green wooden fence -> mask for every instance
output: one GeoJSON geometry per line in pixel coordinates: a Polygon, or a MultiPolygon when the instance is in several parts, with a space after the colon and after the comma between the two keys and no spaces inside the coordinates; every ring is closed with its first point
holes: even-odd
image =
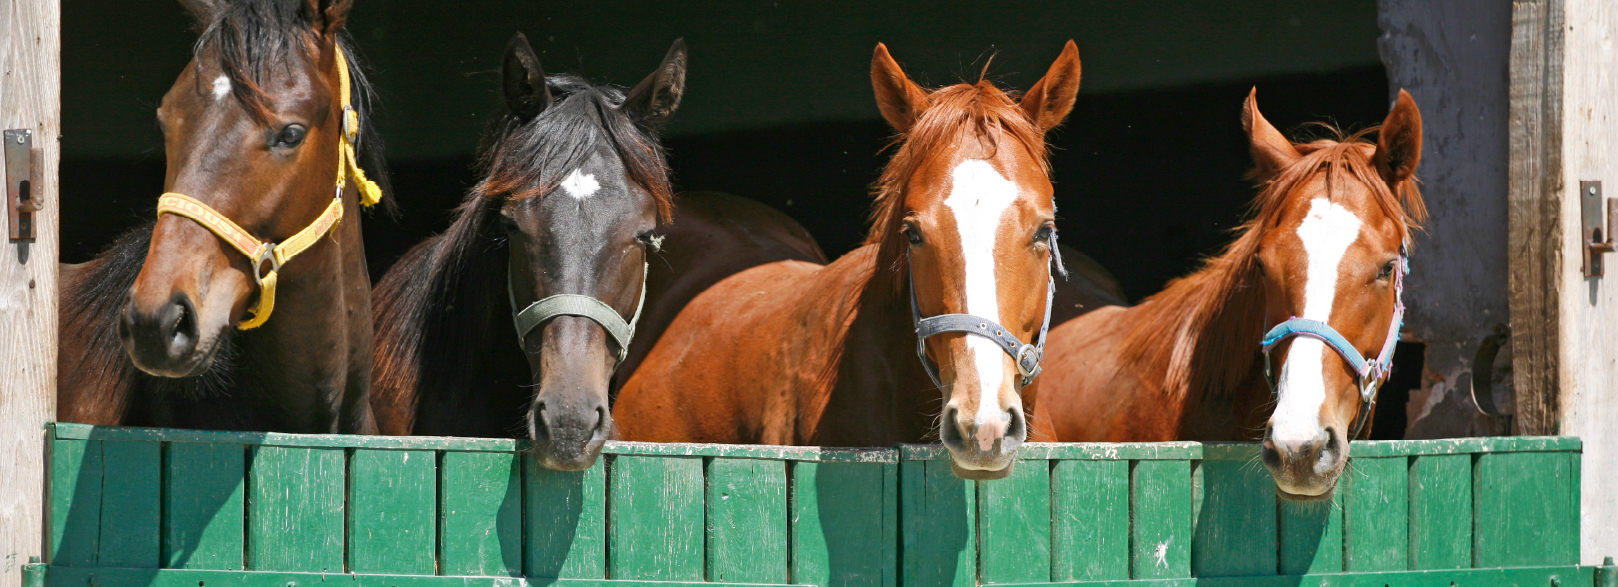
{"type": "Polygon", "coordinates": [[[58,423],[50,429],[49,564],[30,567],[38,587],[310,587],[332,584],[378,587],[515,587],[538,585],[812,584],[924,587],[966,585],[1488,585],[1591,586],[1596,570],[1578,566],[1580,441],[1572,438],[1507,438],[1353,443],[1353,460],[1334,501],[1307,505],[1279,501],[1252,444],[1029,444],[1009,478],[990,482],[965,482],[952,475],[940,447],[913,445],[884,450],[609,443],[599,464],[584,472],[555,472],[536,466],[513,440],[296,435],[97,427],[58,423]]]}

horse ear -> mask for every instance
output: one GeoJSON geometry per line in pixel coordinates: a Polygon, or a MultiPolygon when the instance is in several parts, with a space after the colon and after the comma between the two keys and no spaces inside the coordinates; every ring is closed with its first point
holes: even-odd
{"type": "Polygon", "coordinates": [[[687,53],[683,38],[675,40],[657,69],[629,91],[623,106],[630,115],[645,124],[656,126],[665,121],[677,108],[683,95],[687,65],[687,53]]]}
{"type": "Polygon", "coordinates": [[[871,78],[878,106],[884,118],[893,128],[901,133],[907,131],[927,105],[927,93],[909,79],[892,57],[884,44],[878,43],[873,54],[871,78]]]}
{"type": "Polygon", "coordinates": [[[204,31],[211,25],[218,14],[223,8],[223,0],[180,0],[180,3],[193,19],[194,29],[200,33],[204,31]]]}
{"type": "Polygon", "coordinates": [[[322,10],[324,35],[328,38],[333,38],[346,24],[346,19],[353,5],[352,0],[332,0],[321,2],[324,6],[322,10]]]}
{"type": "Polygon", "coordinates": [[[1405,90],[1401,89],[1394,107],[1383,123],[1379,134],[1378,143],[1372,162],[1384,180],[1392,186],[1411,179],[1421,158],[1422,128],[1421,115],[1414,100],[1405,90]]]}
{"type": "Polygon", "coordinates": [[[1029,118],[1043,131],[1047,131],[1061,124],[1074,105],[1080,85],[1081,69],[1079,54],[1074,41],[1069,40],[1045,76],[1031,87],[1020,102],[1020,106],[1029,118]]]}
{"type": "Polygon", "coordinates": [[[536,116],[551,104],[552,98],[545,77],[538,60],[525,36],[520,31],[510,39],[503,61],[503,89],[509,110],[520,119],[526,121],[536,116]]]}
{"type": "Polygon", "coordinates": [[[1254,178],[1262,182],[1268,179],[1297,160],[1302,156],[1287,138],[1268,122],[1259,111],[1256,101],[1256,86],[1251,91],[1244,105],[1243,120],[1244,130],[1249,134],[1251,151],[1255,162],[1254,178]]]}

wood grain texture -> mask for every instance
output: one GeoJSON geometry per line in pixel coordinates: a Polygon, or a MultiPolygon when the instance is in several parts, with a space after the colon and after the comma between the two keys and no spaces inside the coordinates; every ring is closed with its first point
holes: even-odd
{"type": "Polygon", "coordinates": [[[527,484],[525,490],[526,572],[529,577],[550,578],[604,579],[606,571],[606,458],[599,458],[591,468],[584,471],[554,471],[539,465],[534,453],[528,453],[524,471],[527,484]]]}
{"type": "Polygon", "coordinates": [[[436,567],[437,487],[436,453],[429,451],[395,451],[360,449],[353,452],[349,465],[348,499],[349,525],[348,563],[350,572],[416,575],[433,575],[436,567]]]}
{"type": "Polygon", "coordinates": [[[764,460],[715,458],[707,466],[706,522],[707,560],[706,579],[713,582],[788,583],[788,462],[764,460]]]}
{"type": "Polygon", "coordinates": [[[1514,435],[1558,434],[1558,396],[1560,388],[1561,302],[1563,287],[1562,170],[1563,0],[1519,0],[1514,3],[1510,62],[1508,206],[1509,295],[1513,378],[1515,393],[1514,435]]]}
{"type": "Polygon", "coordinates": [[[440,483],[440,575],[500,576],[517,577],[523,575],[521,495],[522,481],[520,463],[515,453],[447,451],[441,455],[440,483]]]}
{"type": "Polygon", "coordinates": [[[52,564],[79,567],[95,567],[99,545],[99,533],[103,479],[101,441],[75,440],[54,440],[52,444],[51,505],[51,538],[52,564]]]}
{"type": "Polygon", "coordinates": [[[1129,462],[1120,460],[1110,461],[1065,460],[1055,462],[1052,473],[1052,581],[1080,581],[1125,580],[1129,578],[1130,552],[1129,528],[1130,510],[1129,462]]]}
{"type": "Polygon", "coordinates": [[[1186,461],[1136,461],[1131,463],[1131,579],[1169,579],[1190,577],[1191,525],[1191,476],[1190,463],[1186,461]]]}
{"type": "Polygon", "coordinates": [[[249,570],[293,571],[339,573],[344,571],[345,507],[345,455],[343,449],[276,447],[260,446],[252,449],[249,473],[247,566],[249,570]]]}
{"type": "Polygon", "coordinates": [[[244,523],[245,447],[239,444],[209,443],[173,443],[165,445],[162,568],[243,570],[244,523]]]}
{"type": "Polygon", "coordinates": [[[1329,502],[1297,502],[1277,500],[1277,517],[1279,538],[1278,571],[1280,575],[1293,575],[1338,573],[1343,571],[1343,491],[1338,490],[1329,502]]]}
{"type": "Polygon", "coordinates": [[[978,483],[979,578],[982,584],[1038,582],[1050,580],[1051,558],[1051,474],[1049,462],[1044,460],[1024,460],[1016,463],[1010,475],[1001,480],[978,483]]]}
{"type": "Polygon", "coordinates": [[[1419,456],[1414,458],[1409,471],[1409,543],[1411,570],[1455,569],[1470,568],[1472,561],[1472,456],[1464,454],[1419,456]]]}
{"type": "Polygon", "coordinates": [[[704,497],[703,458],[697,457],[618,456],[611,462],[608,502],[608,576],[613,579],[700,581],[704,576],[703,536],[704,497]]]}
{"type": "Polygon", "coordinates": [[[902,520],[902,579],[906,586],[933,585],[944,587],[973,586],[977,584],[976,485],[954,475],[945,456],[928,460],[905,460],[901,462],[900,508],[902,520]]]}
{"type": "Polygon", "coordinates": [[[1196,505],[1196,524],[1193,540],[1191,567],[1194,576],[1203,577],[1274,575],[1278,567],[1277,515],[1273,476],[1254,460],[1206,460],[1201,462],[1198,487],[1192,489],[1201,502],[1196,505]]]}
{"type": "Polygon", "coordinates": [[[1576,496],[1575,455],[1563,453],[1530,453],[1480,454],[1473,468],[1473,508],[1474,514],[1473,547],[1473,567],[1521,566],[1553,564],[1576,564],[1579,556],[1579,510],[1576,496]]]}
{"type": "Polygon", "coordinates": [[[799,462],[792,465],[791,575],[794,583],[819,585],[824,587],[891,586],[895,584],[893,534],[883,526],[892,524],[888,511],[892,504],[893,465],[882,463],[831,463],[799,462]]]}
{"type": "Polygon", "coordinates": [[[100,517],[100,534],[103,538],[98,555],[98,565],[103,567],[158,568],[160,558],[161,464],[159,443],[103,441],[98,443],[101,447],[104,473],[102,495],[103,508],[100,517]]]}
{"type": "Polygon", "coordinates": [[[33,131],[32,194],[41,199],[44,209],[35,215],[36,239],[12,243],[9,233],[0,243],[0,362],[0,446],[0,529],[0,587],[19,587],[22,575],[20,569],[33,555],[52,560],[43,540],[46,534],[45,494],[47,423],[55,419],[57,341],[58,179],[60,120],[60,0],[9,0],[0,13],[0,129],[29,129],[33,131]]]}
{"type": "Polygon", "coordinates": [[[1402,571],[1409,568],[1409,550],[1408,459],[1404,457],[1354,458],[1339,479],[1339,491],[1344,492],[1344,571],[1351,572],[1402,571]]]}

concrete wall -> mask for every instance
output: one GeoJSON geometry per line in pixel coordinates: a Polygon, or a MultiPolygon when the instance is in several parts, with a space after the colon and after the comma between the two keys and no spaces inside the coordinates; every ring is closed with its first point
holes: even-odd
{"type": "MultiPolygon", "coordinates": [[[[1390,105],[1400,88],[1410,91],[1423,115],[1423,157],[1417,174],[1431,218],[1425,230],[1416,235],[1405,301],[1407,338],[1426,343],[1426,363],[1422,389],[1411,393],[1406,438],[1431,438],[1507,434],[1503,420],[1481,416],[1471,398],[1473,357],[1482,339],[1507,324],[1507,131],[1511,3],[1462,0],[1382,0],[1377,23],[1384,33],[1377,44],[1389,78],[1390,105]]],[[[1496,405],[1510,405],[1509,374],[1495,386],[1496,405]]]]}
{"type": "Polygon", "coordinates": [[[1603,556],[1618,556],[1618,310],[1618,271],[1611,270],[1618,256],[1606,255],[1607,275],[1601,278],[1584,278],[1581,268],[1579,181],[1602,181],[1606,198],[1618,197],[1618,4],[1608,0],[1565,0],[1562,129],[1562,188],[1563,264],[1561,272],[1560,434],[1581,437],[1584,441],[1582,472],[1582,561],[1586,564],[1598,564],[1603,556]]]}

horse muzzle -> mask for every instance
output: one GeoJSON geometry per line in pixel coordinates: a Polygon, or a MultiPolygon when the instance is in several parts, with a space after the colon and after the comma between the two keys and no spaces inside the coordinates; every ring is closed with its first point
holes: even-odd
{"type": "Polygon", "coordinates": [[[940,441],[949,452],[952,468],[956,475],[964,479],[976,480],[999,479],[1009,474],[1015,461],[1015,454],[1027,438],[1028,429],[1025,417],[1019,405],[1006,411],[1006,419],[1002,422],[978,422],[951,405],[947,407],[941,422],[940,441]]]}
{"type": "Polygon", "coordinates": [[[1272,432],[1266,433],[1261,452],[1262,461],[1274,478],[1278,497],[1292,501],[1322,501],[1331,499],[1338,479],[1348,460],[1345,443],[1334,429],[1326,428],[1317,437],[1293,439],[1276,438],[1272,432]]]}
{"type": "Polygon", "coordinates": [[[176,291],[164,302],[153,307],[141,304],[133,296],[120,314],[119,335],[125,349],[136,367],[151,375],[174,378],[193,377],[205,372],[211,367],[217,348],[212,335],[204,342],[198,310],[188,294],[176,291]]]}

